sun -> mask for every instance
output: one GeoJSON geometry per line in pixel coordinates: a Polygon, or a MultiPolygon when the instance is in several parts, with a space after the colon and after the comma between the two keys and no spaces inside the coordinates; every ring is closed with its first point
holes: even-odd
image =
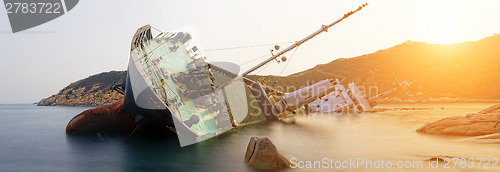
{"type": "Polygon", "coordinates": [[[430,10],[428,13],[426,27],[427,37],[426,41],[430,43],[445,44],[455,43],[464,41],[465,35],[464,31],[466,26],[463,23],[462,13],[458,9],[454,8],[441,8],[438,10],[430,10]]]}
{"type": "Polygon", "coordinates": [[[460,35],[459,29],[460,29],[458,24],[450,21],[443,20],[436,24],[433,29],[435,29],[434,33],[434,41],[435,43],[444,44],[448,44],[453,43],[459,41],[460,35]]]}

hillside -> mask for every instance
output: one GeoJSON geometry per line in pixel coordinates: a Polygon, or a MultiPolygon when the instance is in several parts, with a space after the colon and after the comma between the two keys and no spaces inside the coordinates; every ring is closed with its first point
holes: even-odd
{"type": "Polygon", "coordinates": [[[495,35],[478,41],[450,44],[446,45],[417,42],[412,42],[408,41],[390,48],[373,53],[352,58],[340,59],[324,64],[318,65],[310,69],[284,77],[268,76],[264,76],[266,81],[278,81],[275,85],[282,86],[305,86],[308,82],[321,80],[327,78],[333,78],[344,79],[344,83],[354,82],[366,88],[376,86],[380,92],[387,90],[395,86],[396,77],[409,81],[417,81],[412,85],[412,90],[422,96],[429,97],[454,97],[484,99],[500,99],[500,48],[500,35],[495,35]]]}
{"type": "Polygon", "coordinates": [[[126,71],[111,71],[109,72],[103,72],[75,82],[71,84],[64,88],[58,93],[47,98],[38,103],[38,106],[100,106],[104,105],[109,104],[121,98],[123,96],[116,91],[112,92],[110,88],[114,82],[119,83],[123,82],[126,77],[126,71]]]}
{"type": "MultiPolygon", "coordinates": [[[[396,77],[408,81],[417,81],[412,85],[411,89],[417,96],[427,98],[461,98],[484,99],[500,99],[500,51],[500,35],[496,35],[476,41],[443,45],[408,41],[390,48],[373,53],[351,58],[341,58],[325,64],[318,65],[313,68],[287,76],[280,77],[276,76],[248,76],[252,79],[261,79],[271,86],[276,80],[275,87],[286,92],[291,92],[296,89],[327,78],[343,80],[344,84],[354,82],[366,89],[368,95],[373,96],[396,86],[396,77]]],[[[39,106],[52,106],[56,105],[73,106],[95,106],[108,104],[121,98],[120,94],[109,89],[113,82],[122,82],[126,76],[126,71],[112,71],[94,75],[71,84],[63,89],[58,93],[40,102],[39,106]]],[[[407,96],[403,93],[398,96],[407,96]]]]}

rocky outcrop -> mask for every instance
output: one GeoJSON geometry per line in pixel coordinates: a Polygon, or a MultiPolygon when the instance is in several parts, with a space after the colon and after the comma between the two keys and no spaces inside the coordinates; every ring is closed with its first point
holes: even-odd
{"type": "Polygon", "coordinates": [[[448,135],[471,136],[477,136],[489,134],[500,133],[500,104],[498,104],[483,110],[477,113],[469,114],[465,116],[455,116],[442,119],[425,125],[416,130],[417,132],[425,134],[442,135],[448,135]]]}
{"type": "Polygon", "coordinates": [[[245,162],[251,167],[257,169],[262,169],[266,170],[273,169],[280,169],[289,168],[291,164],[289,160],[284,157],[281,153],[279,153],[276,147],[271,140],[265,137],[261,138],[257,137],[252,137],[248,145],[245,157],[245,162]]]}
{"type": "Polygon", "coordinates": [[[39,102],[37,106],[101,106],[110,104],[117,101],[123,97],[121,94],[115,91],[111,91],[110,87],[115,83],[120,83],[124,81],[126,76],[126,71],[112,71],[98,74],[91,76],[85,79],[80,80],[71,84],[64,88],[58,93],[47,98],[39,102]]]}
{"type": "Polygon", "coordinates": [[[116,92],[112,92],[109,88],[104,90],[100,89],[100,85],[94,85],[89,89],[82,87],[75,90],[70,88],[66,88],[62,90],[57,94],[50,97],[39,103],[38,106],[100,106],[109,104],[118,100],[124,96],[116,92]]]}

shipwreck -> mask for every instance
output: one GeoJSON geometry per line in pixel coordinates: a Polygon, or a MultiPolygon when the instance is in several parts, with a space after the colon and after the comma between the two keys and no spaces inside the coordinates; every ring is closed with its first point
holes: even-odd
{"type": "Polygon", "coordinates": [[[326,79],[290,93],[281,93],[262,83],[246,78],[247,75],[266,64],[278,58],[286,60],[283,55],[323,32],[362,9],[368,4],[363,4],[353,11],[348,12],[339,19],[327,25],[322,25],[320,29],[280,51],[253,67],[241,73],[236,73],[225,65],[208,62],[198,47],[197,42],[189,32],[163,32],[149,25],[144,26],[138,29],[132,39],[127,77],[124,83],[113,88],[124,94],[124,99],[112,105],[88,110],[74,117],[67,125],[66,132],[70,134],[75,133],[91,133],[109,131],[122,131],[131,135],[140,131],[157,136],[172,135],[177,135],[181,146],[193,144],[223,133],[234,128],[266,120],[279,120],[287,117],[283,114],[302,108],[309,112],[330,111],[348,108],[357,113],[372,110],[373,102],[363,96],[354,84],[350,84],[347,90],[338,80],[326,79]],[[331,104],[337,108],[325,109],[325,102],[331,104]]]}

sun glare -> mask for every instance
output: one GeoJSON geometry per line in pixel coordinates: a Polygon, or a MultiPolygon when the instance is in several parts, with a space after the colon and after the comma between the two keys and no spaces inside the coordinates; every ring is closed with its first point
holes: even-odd
{"type": "Polygon", "coordinates": [[[462,17],[462,13],[458,9],[454,8],[439,8],[441,9],[432,10],[428,11],[427,22],[427,39],[429,43],[447,44],[465,41],[464,39],[466,35],[464,35],[465,25],[463,25],[462,17]]]}
{"type": "Polygon", "coordinates": [[[435,32],[435,37],[434,41],[435,43],[446,44],[457,42],[459,37],[460,37],[458,30],[459,29],[456,23],[455,23],[448,21],[444,20],[446,21],[441,21],[440,23],[435,26],[436,31],[435,32]]]}

